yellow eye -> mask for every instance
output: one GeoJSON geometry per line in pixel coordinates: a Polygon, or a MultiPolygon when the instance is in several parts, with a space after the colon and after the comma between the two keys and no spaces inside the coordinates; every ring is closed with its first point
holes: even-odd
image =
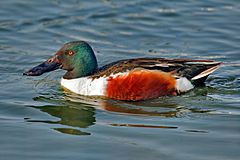
{"type": "Polygon", "coordinates": [[[68,54],[69,55],[71,56],[75,53],[73,51],[69,51],[68,54]]]}

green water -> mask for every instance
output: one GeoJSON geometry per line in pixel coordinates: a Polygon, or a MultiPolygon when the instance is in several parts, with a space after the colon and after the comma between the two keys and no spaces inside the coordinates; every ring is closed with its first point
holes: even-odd
{"type": "Polygon", "coordinates": [[[55,0],[51,1],[9,0],[0,2],[0,131],[0,160],[7,160],[49,160],[100,159],[175,160],[183,159],[196,160],[237,160],[240,156],[240,63],[240,4],[238,0],[217,0],[195,1],[188,0],[176,1],[141,0],[125,1],[108,0],[90,1],[81,1],[73,0],[67,1],[55,0]],[[97,56],[100,66],[123,58],[148,57],[210,59],[224,62],[223,66],[209,77],[205,87],[197,88],[186,94],[174,97],[165,97],[147,101],[131,103],[93,97],[86,97],[64,92],[59,85],[59,81],[64,72],[60,70],[37,77],[30,77],[22,76],[22,72],[29,68],[38,64],[54,54],[64,43],[73,40],[85,40],[92,46],[97,56]]]}

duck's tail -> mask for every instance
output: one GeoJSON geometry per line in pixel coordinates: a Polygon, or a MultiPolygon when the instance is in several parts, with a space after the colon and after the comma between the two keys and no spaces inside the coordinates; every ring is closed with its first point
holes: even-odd
{"type": "Polygon", "coordinates": [[[184,62],[184,63],[183,67],[180,68],[172,74],[176,76],[177,84],[176,82],[176,87],[179,93],[185,92],[190,90],[196,86],[202,86],[209,75],[218,69],[222,63],[222,62],[211,61],[199,60],[200,61],[194,60],[196,61],[192,61],[184,62]]]}
{"type": "Polygon", "coordinates": [[[223,62],[210,61],[206,62],[198,61],[199,62],[195,61],[197,62],[188,62],[184,64],[187,65],[188,65],[188,69],[182,71],[182,76],[187,78],[196,86],[198,86],[203,85],[208,76],[219,68],[222,63],[223,62]]]}

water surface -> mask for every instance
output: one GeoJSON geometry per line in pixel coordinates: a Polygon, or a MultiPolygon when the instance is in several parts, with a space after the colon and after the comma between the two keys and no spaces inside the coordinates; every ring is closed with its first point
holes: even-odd
{"type": "Polygon", "coordinates": [[[9,0],[0,2],[0,122],[0,159],[9,160],[28,160],[47,159],[51,160],[70,159],[144,159],[153,160],[157,159],[172,160],[178,159],[211,160],[237,160],[240,156],[240,76],[240,52],[240,3],[236,0],[218,0],[196,1],[187,0],[177,1],[140,0],[126,1],[105,0],[93,1],[80,1],[76,0],[66,1],[57,0],[51,1],[9,0]],[[83,40],[88,42],[93,48],[97,56],[100,66],[121,59],[139,57],[153,57],[211,59],[224,62],[223,66],[208,78],[205,87],[197,88],[186,94],[175,97],[165,97],[142,102],[121,102],[103,98],[79,96],[71,93],[64,92],[59,85],[59,80],[65,71],[57,71],[37,77],[26,77],[21,75],[23,71],[43,61],[53,54],[65,43],[74,40],[83,40]]]}

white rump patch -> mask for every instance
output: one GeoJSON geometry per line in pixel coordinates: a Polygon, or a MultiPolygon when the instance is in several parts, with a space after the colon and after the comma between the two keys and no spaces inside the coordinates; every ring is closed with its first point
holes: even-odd
{"type": "Polygon", "coordinates": [[[180,77],[180,78],[176,80],[176,88],[179,93],[186,92],[194,88],[194,87],[190,81],[186,78],[184,77],[180,77]]]}

